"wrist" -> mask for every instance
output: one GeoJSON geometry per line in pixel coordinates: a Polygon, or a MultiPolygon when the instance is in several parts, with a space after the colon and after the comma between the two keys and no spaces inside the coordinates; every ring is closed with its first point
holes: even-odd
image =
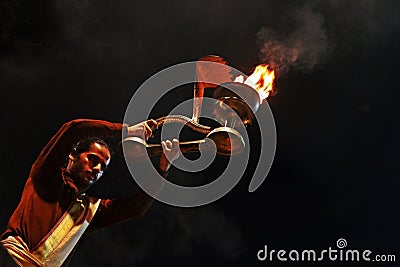
{"type": "Polygon", "coordinates": [[[127,124],[123,124],[122,129],[122,135],[123,137],[127,137],[129,136],[129,132],[128,129],[129,125],[127,124]]]}
{"type": "Polygon", "coordinates": [[[163,178],[167,178],[168,174],[168,171],[163,170],[159,169],[158,168],[158,172],[163,178]]]}
{"type": "Polygon", "coordinates": [[[171,165],[171,164],[166,157],[164,153],[161,156],[159,164],[159,169],[164,172],[167,172],[169,169],[171,165]]]}

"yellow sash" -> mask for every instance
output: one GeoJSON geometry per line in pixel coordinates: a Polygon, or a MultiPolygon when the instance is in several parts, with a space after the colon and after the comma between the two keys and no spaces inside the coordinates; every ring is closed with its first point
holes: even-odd
{"type": "Polygon", "coordinates": [[[101,200],[99,199],[83,195],[81,197],[76,199],[67,213],[59,220],[54,228],[45,237],[33,251],[26,251],[27,247],[25,243],[19,238],[10,237],[2,241],[10,241],[8,247],[3,244],[15,261],[21,265],[19,266],[29,266],[52,267],[61,266],[76,244],[86,229],[93,218],[101,200]]]}

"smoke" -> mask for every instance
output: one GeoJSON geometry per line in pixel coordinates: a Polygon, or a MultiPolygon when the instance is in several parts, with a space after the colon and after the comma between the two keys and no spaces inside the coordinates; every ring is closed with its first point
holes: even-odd
{"type": "Polygon", "coordinates": [[[152,208],[143,218],[98,232],[83,239],[72,260],[71,266],[126,266],[130,264],[137,266],[152,265],[177,259],[183,262],[190,259],[194,256],[199,257],[213,255],[217,258],[227,261],[234,261],[247,252],[248,246],[235,220],[222,211],[210,206],[189,210],[177,208],[166,208],[155,203],[152,208]],[[98,251],[108,251],[100,256],[98,251]]]}
{"type": "Polygon", "coordinates": [[[260,54],[260,60],[264,63],[268,64],[281,76],[287,73],[291,68],[308,73],[329,63],[328,60],[333,57],[348,58],[357,55],[361,57],[369,57],[384,47],[390,45],[398,34],[400,26],[400,20],[397,14],[399,7],[398,1],[357,0],[351,1],[338,0],[322,1],[311,1],[306,2],[301,6],[291,6],[289,12],[286,6],[278,21],[279,25],[274,27],[268,26],[261,28],[257,34],[257,42],[260,54]]]}
{"type": "Polygon", "coordinates": [[[308,6],[303,6],[302,8],[294,12],[293,17],[294,30],[287,35],[279,34],[274,29],[263,27],[257,34],[257,40],[260,46],[260,58],[262,62],[270,65],[274,69],[278,76],[286,74],[291,67],[293,67],[304,72],[311,72],[325,60],[327,56],[329,48],[327,35],[324,28],[324,19],[322,15],[314,11],[308,6]]]}

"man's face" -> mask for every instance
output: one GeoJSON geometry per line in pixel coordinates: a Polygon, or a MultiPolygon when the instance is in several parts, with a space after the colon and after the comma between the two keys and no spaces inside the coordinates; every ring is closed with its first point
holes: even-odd
{"type": "Polygon", "coordinates": [[[75,182],[77,186],[81,188],[86,189],[100,178],[107,167],[110,161],[111,156],[109,151],[106,147],[98,143],[94,143],[90,146],[89,151],[83,152],[76,156],[72,156],[72,164],[70,169],[69,169],[75,182]]]}

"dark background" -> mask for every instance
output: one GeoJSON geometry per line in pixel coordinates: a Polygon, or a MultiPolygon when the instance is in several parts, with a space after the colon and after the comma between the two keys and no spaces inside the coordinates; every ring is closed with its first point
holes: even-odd
{"type": "MultiPolygon", "coordinates": [[[[93,118],[122,122],[125,109],[136,88],[152,75],[166,67],[210,54],[221,55],[233,66],[249,75],[256,64],[268,61],[276,67],[279,75],[275,85],[279,93],[268,100],[275,118],[278,140],[274,163],[264,184],[252,194],[247,191],[251,176],[251,168],[232,191],[216,202],[198,208],[176,208],[157,202],[144,217],[109,228],[83,238],[71,262],[71,266],[158,266],[163,265],[194,266],[231,264],[240,266],[278,264],[258,261],[255,253],[266,245],[271,249],[319,249],[336,248],[336,239],[345,238],[350,249],[370,249],[376,254],[398,254],[399,226],[398,161],[399,145],[398,106],[400,79],[399,71],[400,22],[398,1],[226,1],[113,1],[99,0],[19,1],[1,1],[0,30],[0,69],[2,149],[0,164],[0,224],[3,230],[17,204],[31,165],[42,148],[63,123],[75,118],[93,118]]],[[[93,194],[106,197],[121,197],[129,195],[137,188],[120,158],[115,157],[109,171],[93,189],[93,194]]],[[[169,96],[166,102],[171,108],[179,104],[178,98],[192,98],[192,90],[169,96]]],[[[171,170],[171,176],[195,178],[178,170],[171,170]]],[[[251,138],[257,132],[252,125],[248,130],[251,138]]],[[[389,263],[376,264],[385,267],[389,263]]]]}

